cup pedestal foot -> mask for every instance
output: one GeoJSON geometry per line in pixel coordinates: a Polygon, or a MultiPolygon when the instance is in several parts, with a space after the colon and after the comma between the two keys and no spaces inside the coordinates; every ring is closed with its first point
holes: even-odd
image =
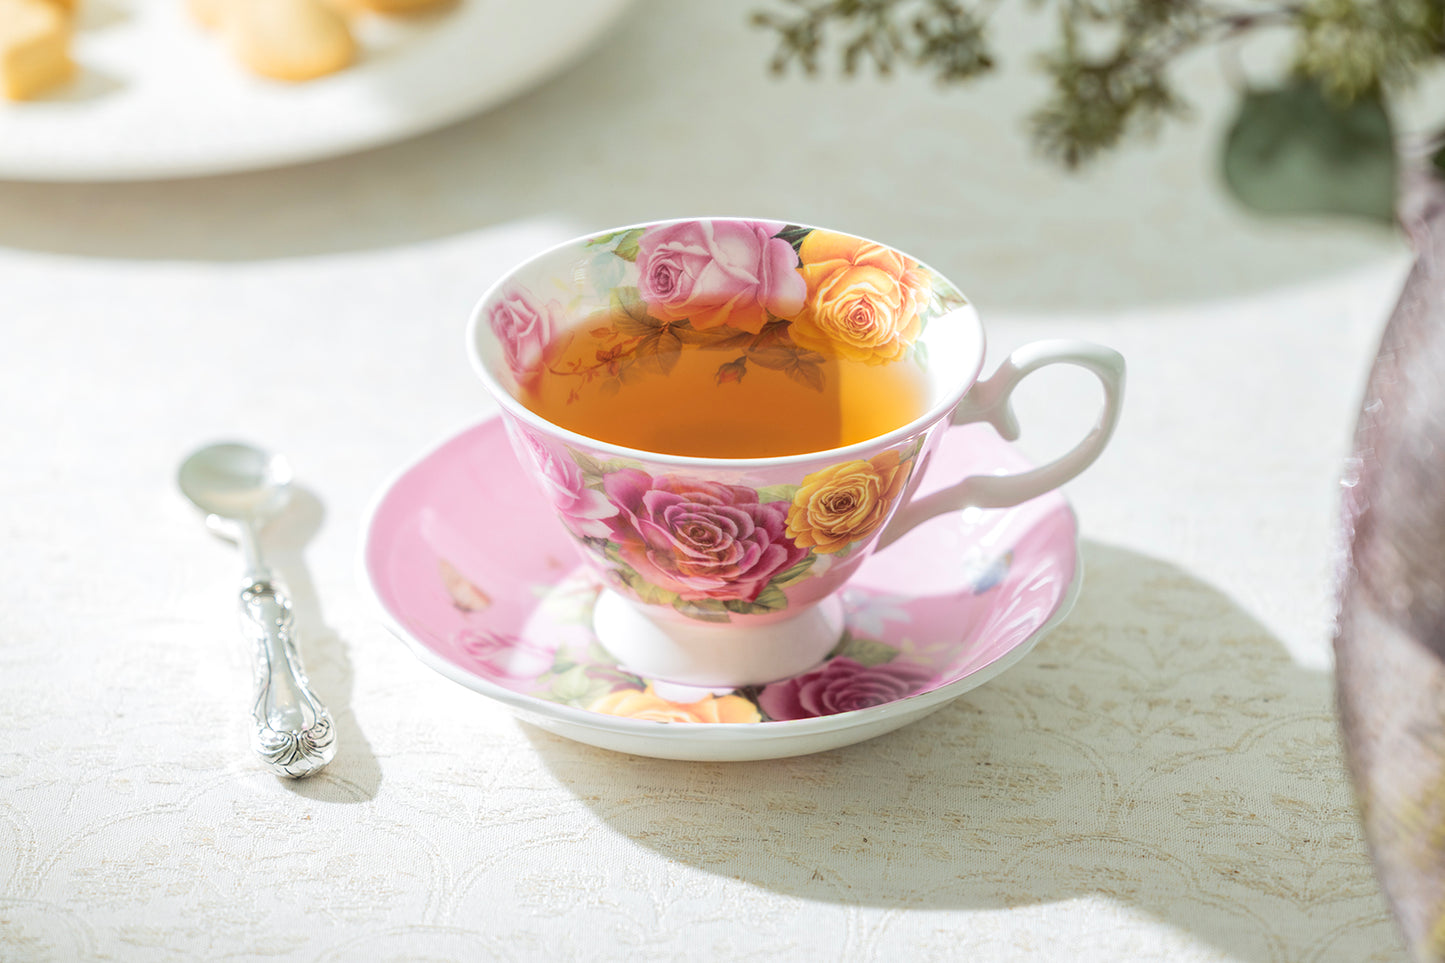
{"type": "Polygon", "coordinates": [[[713,688],[736,688],[769,683],[804,672],[821,662],[841,638],[844,626],[842,604],[834,595],[789,617],[757,624],[741,618],[727,624],[696,621],[680,617],[655,620],[644,613],[641,607],[609,589],[602,592],[594,610],[594,629],[600,643],[625,668],[648,679],[713,688]]]}

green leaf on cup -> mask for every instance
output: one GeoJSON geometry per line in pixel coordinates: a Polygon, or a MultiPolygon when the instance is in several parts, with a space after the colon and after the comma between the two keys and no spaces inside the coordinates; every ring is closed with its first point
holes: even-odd
{"type": "Polygon", "coordinates": [[[803,240],[812,232],[813,228],[794,225],[787,225],[774,236],[787,242],[797,251],[800,247],[803,240]]]}
{"type": "MultiPolygon", "coordinates": [[[[776,576],[770,581],[770,585],[780,588],[786,587],[804,579],[808,574],[813,565],[817,560],[817,555],[809,554],[793,566],[776,576]]],[[[794,486],[776,486],[780,487],[796,487],[794,486]]]]}
{"type": "MultiPolygon", "coordinates": [[[[756,490],[759,502],[765,504],[780,501],[791,501],[801,486],[789,484],[768,485],[756,490]]],[[[811,555],[805,562],[811,564],[811,555]]]]}
{"type": "Polygon", "coordinates": [[[795,363],[783,369],[786,376],[792,380],[820,392],[824,390],[825,378],[821,366],[816,363],[800,360],[795,363]]]}
{"type": "Polygon", "coordinates": [[[619,578],[637,597],[641,601],[647,604],[674,605],[679,601],[678,596],[659,587],[646,580],[643,576],[630,566],[625,564],[619,564],[615,570],[619,578]]]}
{"type": "Polygon", "coordinates": [[[647,335],[639,342],[635,351],[635,357],[639,366],[653,374],[667,375],[681,357],[682,343],[677,336],[665,329],[660,328],[647,335]]]}
{"type": "Polygon", "coordinates": [[[914,342],[911,348],[912,357],[915,363],[921,368],[928,368],[928,350],[926,345],[921,339],[914,342]]]}
{"type": "Polygon", "coordinates": [[[1337,104],[1310,78],[1298,77],[1278,88],[1252,91],[1245,96],[1227,136],[1223,160],[1224,179],[1235,198],[1253,211],[1270,214],[1344,214],[1394,224],[1397,166],[1392,123],[1378,92],[1365,93],[1346,105],[1337,104]]]}
{"type": "Polygon", "coordinates": [[[662,322],[650,316],[646,304],[642,299],[638,288],[630,286],[623,286],[612,289],[610,293],[610,304],[613,314],[617,320],[619,330],[631,337],[649,334],[662,326],[662,322]]]}
{"type": "Polygon", "coordinates": [[[716,600],[685,600],[675,596],[672,604],[673,608],[682,614],[690,618],[701,621],[727,623],[730,619],[729,610],[726,604],[716,600]]]}
{"type": "Polygon", "coordinates": [[[624,232],[621,232],[617,235],[619,239],[616,246],[613,250],[618,257],[630,262],[635,262],[639,254],[639,242],[644,230],[639,228],[624,232]]]}
{"type": "Polygon", "coordinates": [[[746,600],[730,600],[724,603],[728,611],[740,614],[764,614],[781,610],[787,607],[788,603],[786,595],[774,584],[770,583],[756,598],[750,601],[746,600]]]}
{"type": "Polygon", "coordinates": [[[926,436],[920,435],[912,440],[908,446],[901,453],[899,458],[903,461],[910,461],[917,457],[923,447],[926,440],[926,436]]]}
{"type": "Polygon", "coordinates": [[[589,482],[600,481],[605,472],[603,464],[584,452],[574,448],[568,447],[567,452],[589,482]]]}
{"type": "Polygon", "coordinates": [[[709,350],[731,350],[745,348],[753,343],[757,336],[745,331],[741,331],[728,325],[724,325],[700,331],[692,327],[690,320],[683,320],[670,325],[668,329],[685,343],[709,350]]]}
{"type": "Polygon", "coordinates": [[[603,474],[610,474],[625,469],[629,469],[645,471],[646,467],[639,461],[632,459],[618,457],[609,459],[601,464],[603,474]]]}

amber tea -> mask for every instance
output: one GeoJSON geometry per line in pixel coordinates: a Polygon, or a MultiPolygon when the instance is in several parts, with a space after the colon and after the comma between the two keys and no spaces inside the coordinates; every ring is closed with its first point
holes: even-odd
{"type": "Polygon", "coordinates": [[[871,439],[911,422],[928,409],[927,386],[923,371],[912,358],[879,364],[829,358],[799,347],[787,338],[787,321],[772,321],[755,334],[728,328],[700,331],[688,325],[635,319],[608,313],[586,321],[548,350],[546,358],[525,380],[519,397],[526,407],[552,423],[597,440],[650,452],[699,457],[738,458],[783,456],[831,449],[871,439]]]}

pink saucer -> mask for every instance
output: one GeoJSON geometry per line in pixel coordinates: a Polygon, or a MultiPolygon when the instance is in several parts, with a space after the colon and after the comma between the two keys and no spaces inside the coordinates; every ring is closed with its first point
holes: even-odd
{"type": "MultiPolygon", "coordinates": [[[[530,723],[588,744],[641,755],[692,760],[746,760],[805,754],[859,742],[916,720],[1015,664],[1071,607],[1080,581],[1075,517],[1063,495],[1055,491],[1011,510],[970,510],[930,521],[867,561],[842,592],[848,627],[843,641],[821,666],[782,682],[729,692],[653,682],[625,671],[597,644],[589,623],[599,585],[582,569],[569,536],[513,457],[501,420],[491,418],[460,433],[401,472],[377,497],[367,526],[362,559],[365,580],[388,627],[436,671],[503,704],[530,723]]],[[[952,428],[929,464],[920,495],[964,475],[1025,470],[1031,464],[986,427],[952,428]]]]}

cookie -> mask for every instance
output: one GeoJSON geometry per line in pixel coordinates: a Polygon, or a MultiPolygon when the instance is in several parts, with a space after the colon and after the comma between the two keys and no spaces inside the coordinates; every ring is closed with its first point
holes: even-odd
{"type": "Polygon", "coordinates": [[[189,15],[199,24],[208,29],[217,29],[220,25],[222,18],[225,0],[186,0],[186,5],[189,15]]]}
{"type": "Polygon", "coordinates": [[[76,69],[69,53],[70,32],[68,19],[58,6],[45,0],[0,0],[0,94],[12,101],[31,98],[69,79],[76,69]]]}
{"type": "Polygon", "coordinates": [[[416,13],[452,5],[457,0],[327,0],[335,7],[347,14],[374,13],[386,15],[402,15],[416,13]]]}
{"type": "Polygon", "coordinates": [[[238,60],[249,69],[265,77],[287,81],[304,81],[337,71],[349,65],[355,57],[356,44],[344,17],[322,0],[232,0],[222,8],[219,25],[229,47],[238,60]]]}

